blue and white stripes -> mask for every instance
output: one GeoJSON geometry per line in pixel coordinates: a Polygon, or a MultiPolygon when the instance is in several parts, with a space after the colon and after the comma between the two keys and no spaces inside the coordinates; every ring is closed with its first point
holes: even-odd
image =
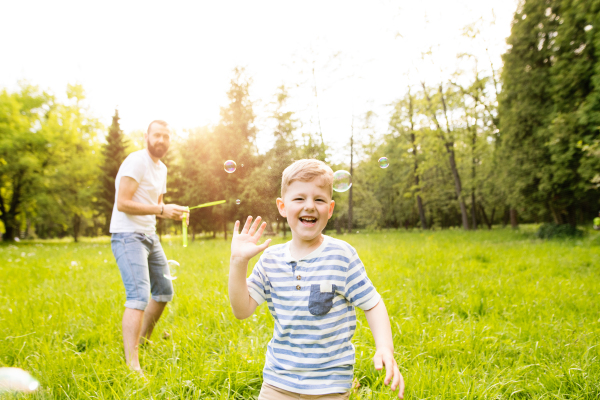
{"type": "Polygon", "coordinates": [[[355,306],[367,311],[378,304],[380,297],[368,278],[363,265],[354,249],[344,241],[325,236],[325,240],[317,250],[299,260],[294,260],[289,251],[289,243],[271,247],[264,252],[247,280],[250,296],[259,304],[266,301],[275,322],[273,338],[268,345],[265,366],[263,372],[264,381],[274,386],[293,392],[305,394],[345,393],[351,388],[355,359],[354,348],[351,342],[356,326],[355,306]]]}

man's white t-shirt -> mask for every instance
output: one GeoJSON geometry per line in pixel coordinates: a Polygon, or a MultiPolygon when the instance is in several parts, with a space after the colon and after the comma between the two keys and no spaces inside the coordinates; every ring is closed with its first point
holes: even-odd
{"type": "Polygon", "coordinates": [[[154,234],[156,231],[156,215],[132,215],[122,212],[117,209],[117,200],[119,192],[120,181],[123,176],[127,176],[136,180],[139,185],[132,198],[133,201],[145,204],[158,205],[158,200],[160,195],[166,193],[167,167],[159,160],[158,164],[152,160],[146,149],[143,149],[129,154],[122,164],[115,179],[116,193],[110,227],[110,233],[131,232],[136,232],[148,234],[154,234]]]}

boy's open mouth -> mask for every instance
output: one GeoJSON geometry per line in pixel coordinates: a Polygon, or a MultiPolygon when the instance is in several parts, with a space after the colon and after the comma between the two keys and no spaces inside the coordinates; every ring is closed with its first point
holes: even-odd
{"type": "Polygon", "coordinates": [[[317,222],[317,218],[316,217],[312,217],[305,216],[301,217],[299,219],[302,224],[306,226],[312,226],[317,222]]]}

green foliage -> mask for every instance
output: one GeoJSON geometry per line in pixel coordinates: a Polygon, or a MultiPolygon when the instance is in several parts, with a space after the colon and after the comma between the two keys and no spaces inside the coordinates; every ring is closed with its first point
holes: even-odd
{"type": "MultiPolygon", "coordinates": [[[[374,285],[382,295],[391,318],[396,357],[407,384],[406,398],[473,399],[535,398],[592,399],[600,397],[600,331],[598,327],[600,280],[600,265],[597,248],[588,246],[592,238],[566,241],[544,241],[533,238],[532,234],[507,230],[484,231],[398,232],[365,233],[340,236],[356,248],[374,285]]],[[[181,262],[173,303],[169,304],[152,337],[154,344],[141,349],[140,357],[148,380],[139,379],[125,367],[120,324],[126,295],[107,239],[84,240],[79,245],[57,240],[20,243],[16,246],[0,246],[0,366],[18,366],[31,372],[41,383],[41,390],[27,399],[208,399],[252,399],[258,397],[267,342],[272,338],[273,321],[265,304],[258,308],[255,316],[240,322],[231,314],[227,291],[229,242],[202,237],[183,249],[180,237],[162,240],[167,257],[181,262]]],[[[356,351],[355,375],[362,387],[351,399],[388,399],[393,397],[383,383],[384,373],[373,369],[374,341],[363,312],[357,309],[357,329],[353,341],[356,351]]]]}
{"type": "Polygon", "coordinates": [[[536,234],[539,238],[543,239],[564,238],[578,238],[583,236],[583,231],[569,224],[564,224],[546,223],[541,225],[536,234]]]}
{"type": "Polygon", "coordinates": [[[45,170],[52,161],[52,133],[44,128],[50,114],[54,107],[54,101],[53,97],[33,86],[23,83],[18,92],[9,93],[5,90],[0,92],[0,211],[5,230],[4,240],[12,241],[19,233],[19,225],[17,219],[21,213],[30,214],[35,213],[35,198],[38,192],[43,186],[42,177],[45,170]]]}
{"type": "Polygon", "coordinates": [[[106,137],[106,143],[102,147],[102,159],[100,168],[98,172],[100,182],[98,186],[98,191],[96,205],[98,214],[104,217],[103,234],[109,234],[109,230],[116,193],[115,180],[119,169],[127,154],[126,150],[128,142],[120,128],[118,110],[115,110],[115,114],[112,119],[112,123],[106,137]]]}
{"type": "Polygon", "coordinates": [[[596,209],[598,191],[590,182],[599,166],[599,158],[585,157],[578,143],[590,144],[598,138],[598,130],[600,105],[598,90],[600,66],[598,48],[599,43],[600,1],[565,1],[527,0],[515,15],[511,35],[506,42],[511,46],[504,56],[503,89],[500,101],[501,152],[505,167],[506,185],[511,188],[510,203],[526,209],[532,216],[546,220],[552,218],[556,224],[572,223],[589,218],[591,209],[596,209]]]}

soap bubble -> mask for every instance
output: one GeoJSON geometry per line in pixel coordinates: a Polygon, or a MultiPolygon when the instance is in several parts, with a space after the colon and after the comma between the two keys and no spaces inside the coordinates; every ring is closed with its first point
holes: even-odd
{"type": "Polygon", "coordinates": [[[382,157],[380,158],[379,158],[378,162],[381,168],[384,169],[388,167],[389,165],[389,161],[387,157],[382,157]]]}
{"type": "Polygon", "coordinates": [[[352,185],[352,178],[349,172],[343,170],[339,170],[334,173],[333,178],[333,190],[337,192],[344,192],[350,189],[352,185]]]}
{"type": "Polygon", "coordinates": [[[4,391],[31,393],[38,389],[40,383],[27,372],[19,368],[5,367],[0,369],[0,394],[4,391]]]}
{"type": "Polygon", "coordinates": [[[241,164],[242,167],[244,167],[244,164],[241,164]]]}
{"type": "Polygon", "coordinates": [[[20,242],[20,238],[19,237],[15,237],[14,240],[16,242],[20,242]]]}
{"type": "Polygon", "coordinates": [[[177,277],[173,276],[177,271],[177,269],[180,265],[177,261],[173,260],[169,260],[167,261],[169,268],[169,275],[165,274],[163,274],[164,277],[172,281],[173,280],[177,279],[177,277]]]}
{"type": "Polygon", "coordinates": [[[241,204],[241,200],[239,199],[237,199],[236,202],[237,205],[240,205],[241,204]]]}
{"type": "Polygon", "coordinates": [[[224,169],[227,173],[231,173],[235,172],[237,166],[234,160],[227,160],[224,164],[224,169]]]}

